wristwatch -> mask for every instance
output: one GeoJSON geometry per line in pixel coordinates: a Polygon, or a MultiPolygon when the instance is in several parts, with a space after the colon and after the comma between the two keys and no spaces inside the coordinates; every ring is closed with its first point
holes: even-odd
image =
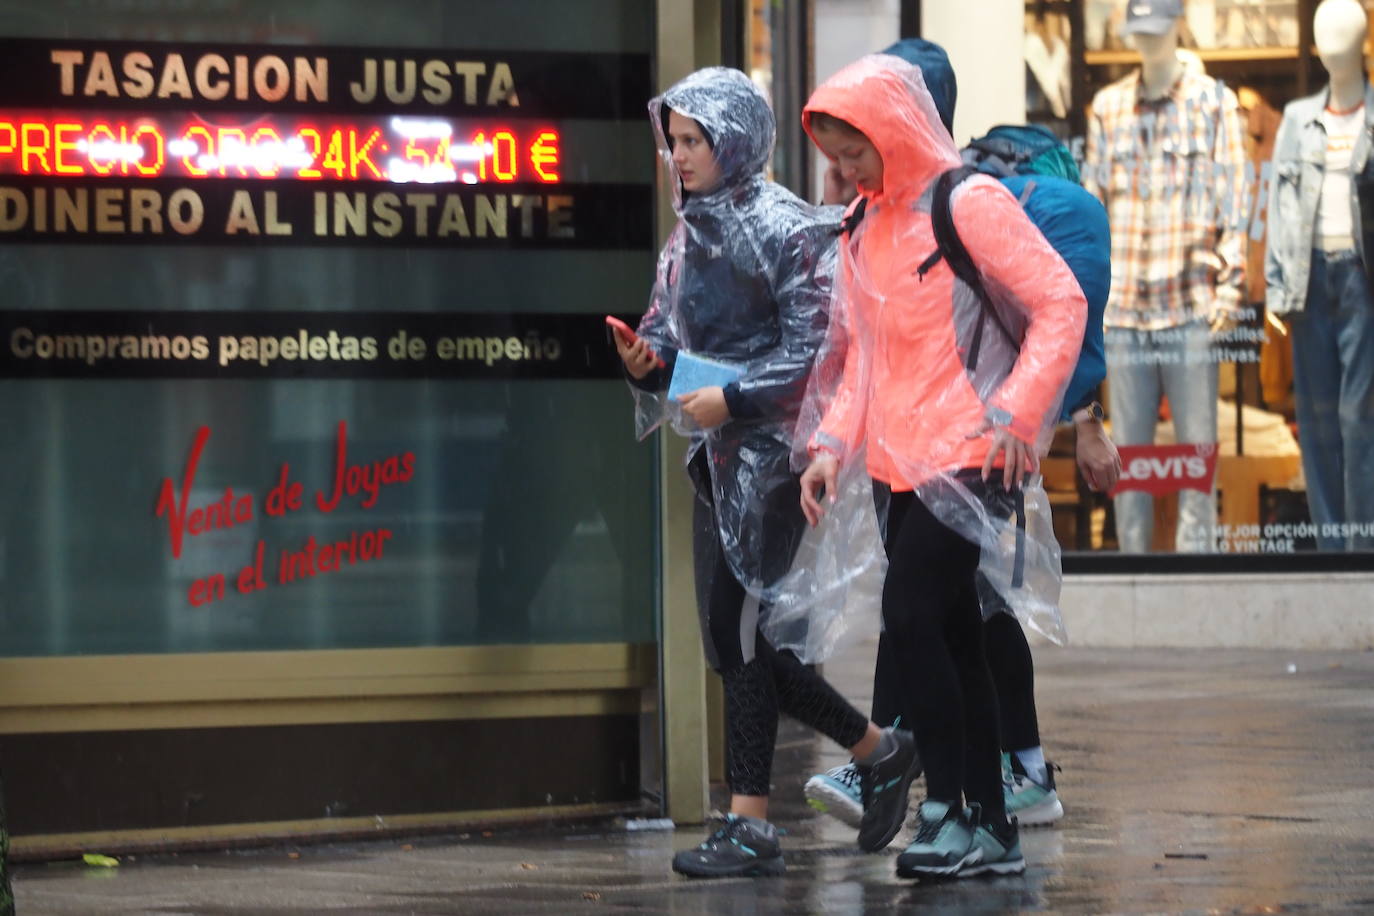
{"type": "Polygon", "coordinates": [[[1102,405],[1099,401],[1094,400],[1084,407],[1073,413],[1071,418],[1075,423],[1079,423],[1092,421],[1101,424],[1105,418],[1105,412],[1102,405]]]}
{"type": "Polygon", "coordinates": [[[1004,408],[994,407],[990,406],[986,409],[985,416],[986,420],[992,425],[996,427],[1010,427],[1014,420],[1012,413],[1004,408]]]}

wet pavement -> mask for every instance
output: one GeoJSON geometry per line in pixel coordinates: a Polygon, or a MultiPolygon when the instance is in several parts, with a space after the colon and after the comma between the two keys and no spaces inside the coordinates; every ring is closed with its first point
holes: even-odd
{"type": "MultiPolygon", "coordinates": [[[[1040,716],[1047,755],[1063,767],[1058,786],[1067,814],[1057,827],[1022,832],[1026,875],[920,885],[894,877],[894,857],[910,835],[906,830],[883,855],[861,855],[853,845],[853,831],[806,808],[799,791],[806,775],[844,761],[842,753],[794,724],[783,725],[775,777],[773,820],[786,830],[787,875],[770,880],[687,881],[668,870],[673,850],[699,842],[706,829],[693,827],[671,832],[628,832],[611,824],[227,853],[140,857],[109,869],[62,863],[16,867],[15,890],[21,916],[41,914],[409,914],[584,913],[765,914],[941,912],[1209,913],[1374,912],[1374,653],[1036,649],[1040,716]]],[[[867,705],[871,644],[827,665],[827,675],[851,697],[867,705]]]]}

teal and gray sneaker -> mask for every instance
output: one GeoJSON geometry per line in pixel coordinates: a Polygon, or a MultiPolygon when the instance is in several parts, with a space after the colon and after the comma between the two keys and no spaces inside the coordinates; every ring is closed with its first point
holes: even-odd
{"type": "Polygon", "coordinates": [[[858,846],[866,852],[876,852],[886,847],[901,829],[908,810],[910,785],[921,773],[922,769],[912,733],[889,726],[886,730],[894,740],[894,747],[888,754],[870,766],[858,766],[863,804],[863,812],[858,834],[858,846]]]}
{"type": "Polygon", "coordinates": [[[941,801],[926,799],[921,805],[918,812],[917,832],[914,841],[897,858],[897,876],[905,878],[944,878],[962,876],[966,869],[981,862],[984,854],[984,847],[975,842],[976,826],[964,809],[941,801]]]}
{"type": "Polygon", "coordinates": [[[819,812],[833,816],[847,825],[856,828],[860,826],[864,812],[862,799],[860,771],[855,763],[851,762],[823,773],[812,776],[804,786],[804,794],[809,805],[819,812]]]}
{"type": "Polygon", "coordinates": [[[1042,785],[1023,772],[1018,762],[1013,762],[1004,754],[1003,767],[1004,800],[1008,816],[1016,818],[1023,827],[1051,826],[1063,816],[1064,810],[1057,794],[1054,774],[1058,767],[1050,762],[1046,762],[1046,782],[1042,785]]]}
{"type": "Polygon", "coordinates": [[[771,823],[754,818],[728,814],[722,825],[695,848],[678,852],[673,859],[672,868],[677,873],[697,878],[773,876],[783,874],[785,869],[776,829],[771,823]]]}
{"type": "Polygon", "coordinates": [[[981,860],[960,872],[958,877],[968,877],[984,874],[1005,875],[1022,874],[1027,866],[1019,844],[1019,832],[1016,818],[1010,818],[1005,826],[998,828],[980,823],[982,814],[975,808],[973,820],[977,825],[974,834],[973,845],[981,850],[981,860]]]}

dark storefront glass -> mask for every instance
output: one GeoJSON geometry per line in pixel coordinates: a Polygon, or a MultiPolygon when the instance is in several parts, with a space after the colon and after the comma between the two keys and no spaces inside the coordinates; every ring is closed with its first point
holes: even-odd
{"type": "MultiPolygon", "coordinates": [[[[0,647],[11,656],[527,643],[651,641],[656,531],[653,448],[634,442],[624,384],[603,372],[550,378],[482,378],[479,370],[468,377],[348,378],[128,378],[6,379],[0,382],[0,416],[10,435],[0,457],[0,647]],[[177,500],[199,428],[210,429],[187,502],[192,509],[251,493],[252,519],[185,538],[181,557],[172,557],[168,519],[156,516],[163,479],[172,479],[177,500]],[[340,422],[346,423],[348,462],[395,477],[409,452],[413,474],[381,488],[371,506],[365,489],[326,514],[314,504],[316,490],[332,490],[340,422]],[[334,548],[338,569],[281,581],[282,551],[300,552],[311,539],[334,548]],[[303,488],[303,509],[273,518],[265,503],[284,463],[303,488]],[[224,598],[193,607],[192,583],[217,572],[226,575],[224,598]],[[242,595],[235,585],[262,542],[264,588],[242,595]],[[360,540],[373,532],[369,559],[360,540]]],[[[6,310],[239,314],[244,329],[279,312],[365,315],[378,326],[380,347],[417,312],[453,316],[557,316],[563,324],[641,310],[653,269],[648,213],[632,241],[570,248],[449,245],[339,244],[145,244],[32,241],[0,243],[0,283],[6,310]]],[[[636,0],[460,2],[153,2],[0,3],[0,34],[13,38],[434,50],[436,59],[503,50],[640,56],[647,98],[654,7],[636,0]]],[[[523,119],[515,108],[490,123],[517,131],[553,125],[561,133],[561,185],[621,185],[648,200],[655,162],[639,106],[599,117],[523,119]]],[[[221,112],[188,101],[187,114],[243,122],[263,113],[221,112]]]]}

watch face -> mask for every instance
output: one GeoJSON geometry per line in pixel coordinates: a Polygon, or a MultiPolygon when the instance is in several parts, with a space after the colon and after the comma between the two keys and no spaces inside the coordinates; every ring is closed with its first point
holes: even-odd
{"type": "Polygon", "coordinates": [[[1100,402],[1094,401],[1086,407],[1090,416],[1094,419],[1101,421],[1105,416],[1105,412],[1100,402]]]}

